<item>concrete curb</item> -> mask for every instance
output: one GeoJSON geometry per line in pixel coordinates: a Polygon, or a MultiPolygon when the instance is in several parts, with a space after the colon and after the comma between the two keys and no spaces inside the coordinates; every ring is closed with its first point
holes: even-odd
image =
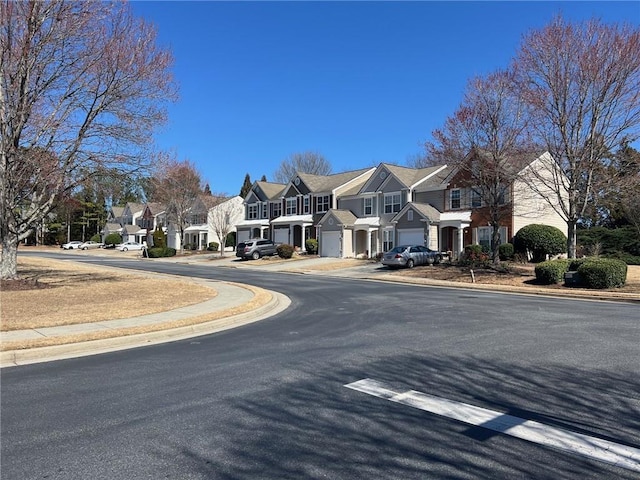
{"type": "Polygon", "coordinates": [[[211,334],[259,321],[284,311],[291,303],[289,298],[277,292],[270,291],[272,298],[268,303],[248,312],[188,326],[146,333],[53,346],[0,352],[0,368],[31,364],[111,352],[126,349],[135,348],[191,338],[204,335],[211,334]]]}

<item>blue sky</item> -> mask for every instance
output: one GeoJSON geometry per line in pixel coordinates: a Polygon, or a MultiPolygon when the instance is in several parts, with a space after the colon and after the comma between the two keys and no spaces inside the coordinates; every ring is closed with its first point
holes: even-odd
{"type": "Polygon", "coordinates": [[[335,172],[363,168],[387,162],[403,165],[458,106],[467,80],[507,66],[525,32],[544,26],[557,14],[576,21],[596,17],[605,22],[627,22],[640,25],[640,0],[623,2],[515,2],[364,2],[266,2],[173,2],[133,1],[133,11],[157,26],[160,44],[171,49],[175,58],[174,73],[180,87],[180,100],[169,107],[169,122],[156,133],[158,148],[174,151],[178,158],[194,162],[213,192],[238,193],[247,172],[255,182],[264,174],[269,180],[281,161],[294,152],[317,151],[330,161],[335,172]]]}

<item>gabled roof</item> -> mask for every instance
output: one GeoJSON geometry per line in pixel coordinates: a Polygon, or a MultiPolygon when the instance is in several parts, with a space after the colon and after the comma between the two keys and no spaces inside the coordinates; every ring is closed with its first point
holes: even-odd
{"type": "Polygon", "coordinates": [[[355,179],[371,170],[371,168],[365,168],[336,174],[326,175],[316,175],[298,172],[297,175],[307,186],[312,193],[330,192],[339,187],[355,179]]]}
{"type": "Polygon", "coordinates": [[[113,214],[114,218],[116,218],[121,217],[124,211],[125,207],[113,206],[115,207],[111,207],[111,210],[113,214]]]}
{"type": "Polygon", "coordinates": [[[256,185],[262,190],[269,200],[274,200],[280,197],[283,190],[285,189],[286,185],[284,184],[268,182],[260,181],[256,181],[254,185],[256,185]]]}
{"type": "Polygon", "coordinates": [[[166,211],[166,206],[160,203],[154,202],[150,202],[146,204],[146,207],[150,210],[153,215],[166,211]]]}
{"type": "Polygon", "coordinates": [[[325,220],[331,216],[336,218],[340,224],[347,225],[353,225],[357,218],[352,212],[348,210],[330,209],[325,214],[318,222],[318,224],[322,224],[325,220]]]}
{"type": "Polygon", "coordinates": [[[144,204],[136,203],[132,202],[128,202],[124,208],[129,207],[129,209],[132,214],[138,212],[142,211],[144,208],[144,204]]]}
{"type": "Polygon", "coordinates": [[[436,189],[435,188],[439,187],[443,189],[447,186],[443,185],[454,170],[454,168],[447,165],[441,170],[437,172],[433,175],[423,182],[416,186],[415,191],[420,192],[436,189]]]}
{"type": "Polygon", "coordinates": [[[443,168],[443,165],[427,167],[418,169],[388,164],[383,164],[398,180],[408,187],[411,187],[423,179],[437,172],[438,170],[443,168]]]}

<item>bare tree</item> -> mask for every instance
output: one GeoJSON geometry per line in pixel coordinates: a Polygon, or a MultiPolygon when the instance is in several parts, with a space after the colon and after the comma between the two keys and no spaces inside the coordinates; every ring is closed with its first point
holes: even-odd
{"type": "Polygon", "coordinates": [[[180,161],[163,153],[157,163],[156,172],[153,177],[153,190],[154,194],[153,201],[167,205],[167,216],[169,221],[175,224],[180,234],[179,249],[183,249],[184,233],[185,229],[189,226],[191,213],[198,200],[202,195],[201,176],[194,164],[187,160],[180,161]]]}
{"type": "Polygon", "coordinates": [[[509,213],[508,202],[510,188],[525,163],[532,160],[531,155],[526,153],[528,149],[527,124],[523,115],[524,106],[517,96],[513,95],[512,72],[499,71],[484,78],[478,76],[468,83],[462,104],[454,114],[446,120],[443,128],[433,132],[434,142],[426,143],[427,157],[437,164],[447,163],[457,171],[463,187],[470,189],[492,228],[491,250],[494,263],[499,263],[499,245],[506,239],[500,239],[500,224],[509,213]]]}
{"type": "Polygon", "coordinates": [[[242,205],[242,197],[226,197],[223,195],[212,195],[207,203],[209,208],[208,221],[209,226],[217,236],[220,242],[220,257],[224,256],[224,250],[226,243],[227,236],[232,232],[235,224],[239,219],[237,214],[239,205],[242,205]]]}
{"type": "Polygon", "coordinates": [[[134,17],[125,2],[73,1],[58,0],[17,2],[5,0],[0,3],[0,241],[2,245],[0,277],[4,279],[17,278],[17,247],[54,207],[55,199],[71,191],[89,175],[101,168],[115,168],[128,171],[145,164],[144,147],[150,142],[153,128],[165,120],[164,103],[175,98],[176,89],[169,71],[172,61],[171,54],[157,47],[154,27],[134,17]]]}
{"type": "Polygon", "coordinates": [[[319,175],[327,175],[331,173],[332,167],[329,161],[324,158],[321,154],[314,152],[306,151],[308,152],[295,153],[283,160],[274,174],[274,182],[287,184],[297,172],[319,175]]]}
{"type": "Polygon", "coordinates": [[[550,204],[566,220],[568,228],[568,254],[571,259],[576,257],[576,225],[584,214],[595,192],[601,187],[597,183],[608,153],[617,150],[624,141],[634,142],[640,135],[640,29],[626,25],[608,25],[595,20],[577,24],[571,24],[558,17],[548,25],[525,36],[514,62],[520,94],[530,107],[528,113],[537,140],[551,155],[555,162],[545,171],[532,169],[531,173],[540,186],[552,190],[554,198],[548,198],[550,204]]]}

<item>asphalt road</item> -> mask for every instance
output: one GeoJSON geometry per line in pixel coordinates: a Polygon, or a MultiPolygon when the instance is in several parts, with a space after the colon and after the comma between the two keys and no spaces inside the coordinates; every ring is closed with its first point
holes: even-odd
{"type": "Polygon", "coordinates": [[[640,449],[640,309],[636,305],[478,292],[305,275],[267,273],[194,265],[93,259],[102,264],[143,266],[156,271],[245,282],[280,291],[291,297],[292,307],[278,316],[240,328],[190,340],[108,354],[4,369],[1,374],[1,479],[414,479],[574,479],[640,478],[640,473],[509,436],[355,391],[343,385],[370,377],[402,391],[411,389],[640,449]]]}

